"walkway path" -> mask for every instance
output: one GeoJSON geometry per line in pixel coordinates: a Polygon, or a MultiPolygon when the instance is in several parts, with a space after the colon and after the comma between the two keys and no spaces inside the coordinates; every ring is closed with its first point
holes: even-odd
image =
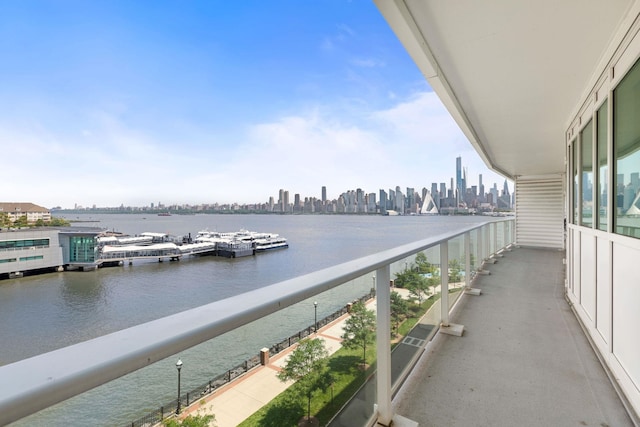
{"type": "MultiPolygon", "coordinates": [[[[235,427],[289,387],[293,382],[283,383],[277,378],[277,374],[286,362],[287,358],[296,346],[293,346],[270,358],[269,364],[255,368],[245,375],[224,386],[202,400],[193,404],[182,412],[181,417],[193,414],[215,414],[216,423],[218,427],[235,427]]],[[[327,350],[331,355],[341,348],[341,337],[345,320],[349,317],[347,313],[331,323],[319,329],[317,336],[324,339],[327,350]]],[[[367,308],[375,310],[375,299],[366,303],[367,308]]]]}

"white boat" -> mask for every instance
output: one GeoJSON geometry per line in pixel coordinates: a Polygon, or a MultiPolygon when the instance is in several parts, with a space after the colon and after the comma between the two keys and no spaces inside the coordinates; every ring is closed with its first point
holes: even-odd
{"type": "Polygon", "coordinates": [[[275,235],[271,235],[271,236],[254,240],[254,247],[256,252],[261,252],[269,250],[288,248],[288,243],[286,238],[275,235]]]}

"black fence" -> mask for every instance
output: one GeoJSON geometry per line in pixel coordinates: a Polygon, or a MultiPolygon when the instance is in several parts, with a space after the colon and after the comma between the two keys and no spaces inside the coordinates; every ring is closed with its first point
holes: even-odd
{"type": "MultiPolygon", "coordinates": [[[[180,410],[186,408],[194,402],[201,400],[221,387],[229,383],[260,365],[260,355],[256,355],[233,368],[223,373],[190,391],[180,396],[180,410]]],[[[273,345],[269,348],[269,355],[273,356],[285,350],[301,340],[311,335],[318,329],[336,320],[348,312],[348,305],[317,321],[317,325],[312,325],[285,339],[280,342],[273,345]]],[[[178,398],[170,402],[134,421],[129,425],[132,427],[150,427],[162,422],[162,420],[177,413],[178,409],[178,398]]],[[[373,288],[369,293],[356,300],[357,301],[365,302],[375,296],[375,292],[373,288]]]]}

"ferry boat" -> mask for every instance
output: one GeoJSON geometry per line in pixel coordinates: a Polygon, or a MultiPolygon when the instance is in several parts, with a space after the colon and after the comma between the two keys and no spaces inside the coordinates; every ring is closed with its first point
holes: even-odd
{"type": "Polygon", "coordinates": [[[256,252],[263,252],[269,250],[288,248],[288,243],[286,238],[277,235],[268,237],[254,240],[254,247],[256,252]]]}

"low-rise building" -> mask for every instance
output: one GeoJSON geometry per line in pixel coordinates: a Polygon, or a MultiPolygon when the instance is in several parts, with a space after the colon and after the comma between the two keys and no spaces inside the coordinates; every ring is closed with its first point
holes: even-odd
{"type": "Polygon", "coordinates": [[[16,230],[12,229],[0,231],[0,278],[20,277],[24,274],[52,271],[61,271],[66,268],[71,269],[92,270],[97,268],[96,259],[96,238],[102,231],[97,228],[90,228],[68,227],[63,228],[45,227],[32,228],[16,230]]]}
{"type": "Polygon", "coordinates": [[[48,209],[28,202],[0,202],[0,214],[7,214],[8,218],[11,223],[18,221],[22,217],[26,215],[27,223],[32,224],[40,220],[47,222],[51,221],[51,214],[48,209]]]}

